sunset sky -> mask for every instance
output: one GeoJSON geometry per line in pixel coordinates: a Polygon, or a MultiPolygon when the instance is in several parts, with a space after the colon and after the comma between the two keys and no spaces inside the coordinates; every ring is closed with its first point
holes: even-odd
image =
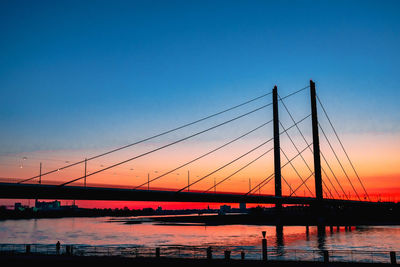
{"type": "MultiPolygon", "coordinates": [[[[8,178],[23,179],[38,175],[41,161],[44,172],[126,145],[213,114],[270,92],[276,84],[281,98],[308,85],[310,78],[316,82],[317,93],[371,198],[400,201],[400,1],[125,1],[4,1],[0,2],[0,172],[2,182],[8,178]]],[[[188,140],[88,178],[88,184],[134,187],[147,181],[147,176],[154,178],[235,138],[272,119],[272,110],[270,106],[248,116],[188,140]]],[[[202,177],[272,137],[272,124],[268,124],[238,141],[196,162],[151,183],[152,188],[181,188],[187,185],[188,170],[191,182],[202,177]]],[[[189,127],[89,162],[89,173],[211,127],[271,102],[271,94],[247,105],[189,127]]],[[[273,153],[268,154],[218,187],[217,192],[246,192],[273,172],[273,153]]],[[[270,142],[258,150],[193,186],[192,190],[206,190],[272,147],[274,143],[270,142]]],[[[362,198],[365,194],[320,106],[318,106],[321,125],[342,161],[348,175],[362,198]]],[[[309,89],[284,100],[297,122],[310,114],[309,89]]],[[[355,194],[324,137],[320,132],[321,149],[347,194],[354,198],[355,194]]],[[[79,206],[96,207],[199,207],[203,205],[186,204],[99,202],[80,201],[79,206]]],[[[81,165],[43,177],[43,183],[60,183],[82,176],[84,170],[81,165]]],[[[301,182],[291,167],[286,165],[282,173],[291,187],[296,188],[301,182]]],[[[281,134],[282,148],[289,158],[297,154],[286,134],[281,134]]],[[[312,142],[310,117],[299,124],[308,142],[312,142]]],[[[289,133],[301,151],[307,146],[294,127],[289,133]]],[[[294,123],[280,103],[280,118],[286,129],[294,123]]],[[[299,157],[294,163],[304,179],[311,173],[299,157]]],[[[273,181],[263,188],[261,193],[273,195],[273,181]]],[[[312,154],[307,149],[303,158],[313,167],[312,154]]],[[[321,162],[332,182],[339,189],[326,164],[321,162]]],[[[311,194],[304,186],[296,192],[300,196],[311,194]]],[[[289,186],[282,181],[284,194],[290,194],[289,186]]],[[[306,183],[313,193],[313,178],[306,183]]],[[[0,200],[0,204],[9,204],[15,201],[0,200]]],[[[282,165],[287,161],[282,153],[282,165]]]]}

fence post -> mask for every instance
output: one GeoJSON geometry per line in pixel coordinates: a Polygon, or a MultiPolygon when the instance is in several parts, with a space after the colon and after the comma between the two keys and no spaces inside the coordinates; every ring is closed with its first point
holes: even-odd
{"type": "Polygon", "coordinates": [[[156,258],[159,258],[160,256],[160,249],[158,246],[156,249],[156,258]]]}
{"type": "Polygon", "coordinates": [[[26,245],[26,254],[29,254],[31,251],[31,245],[27,244],[29,245],[26,245]]]}
{"type": "Polygon", "coordinates": [[[328,263],[329,261],[329,252],[326,250],[323,251],[324,259],[324,263],[328,263]]]}
{"type": "Polygon", "coordinates": [[[265,261],[267,261],[267,241],[265,237],[266,233],[265,231],[262,231],[263,238],[262,241],[262,259],[265,261]]]}
{"type": "Polygon", "coordinates": [[[243,250],[241,253],[241,259],[244,260],[245,258],[245,253],[243,250]]]}
{"type": "Polygon", "coordinates": [[[396,252],[395,251],[391,251],[390,254],[390,258],[391,264],[397,264],[396,259],[396,252]]]}
{"type": "Polygon", "coordinates": [[[207,259],[211,260],[212,258],[212,249],[213,248],[209,247],[207,249],[207,259]]]}
{"type": "Polygon", "coordinates": [[[225,252],[224,250],[225,260],[230,260],[230,257],[231,251],[226,250],[225,252]]]}

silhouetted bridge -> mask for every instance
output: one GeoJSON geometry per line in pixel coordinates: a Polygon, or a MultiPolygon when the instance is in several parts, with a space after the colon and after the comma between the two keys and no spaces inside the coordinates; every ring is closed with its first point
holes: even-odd
{"type": "Polygon", "coordinates": [[[0,183],[0,198],[11,199],[59,199],[94,200],[152,201],[173,202],[199,202],[275,204],[279,207],[283,204],[298,204],[311,205],[319,203],[336,206],[347,205],[364,205],[381,206],[394,205],[394,203],[372,202],[355,168],[321,102],[316,94],[314,81],[310,81],[310,85],[281,98],[278,94],[276,85],[271,92],[206,117],[119,148],[43,173],[41,164],[39,174],[29,178],[21,179],[16,183],[0,183]],[[273,118],[222,145],[215,148],[172,169],[133,188],[115,188],[91,187],[87,186],[86,181],[89,177],[159,151],[252,114],[271,105],[273,109],[273,118]],[[185,187],[176,190],[150,190],[150,183],[167,176],[172,173],[227,146],[260,129],[269,123],[273,123],[273,137],[198,179],[188,183],[185,187]],[[86,172],[87,162],[145,142],[192,125],[246,105],[268,95],[272,95],[272,102],[264,105],[226,121],[200,131],[117,163],[89,173],[86,172]],[[274,156],[274,172],[252,188],[246,193],[217,193],[214,189],[273,150],[274,156]],[[200,191],[188,190],[194,185],[206,179],[235,162],[247,156],[273,140],[273,147],[247,163],[206,190],[200,191]],[[320,104],[348,161],[362,188],[364,196],[357,191],[324,130],[318,122],[317,111],[317,99],[320,104]],[[311,113],[296,122],[283,100],[303,91],[308,88],[310,89],[311,103],[311,113]],[[319,129],[321,129],[323,134],[334,154],[346,178],[354,192],[355,200],[350,198],[349,193],[344,190],[328,160],[320,150],[319,129]],[[42,178],[47,175],[67,169],[80,164],[84,164],[84,175],[56,185],[42,185],[42,178]],[[281,170],[287,166],[291,166],[301,181],[300,185],[296,188],[292,188],[285,178],[281,175],[281,170]],[[280,146],[280,138],[285,133],[298,153],[290,159],[280,146]],[[298,125],[310,117],[312,122],[312,143],[308,142],[298,125]],[[284,107],[293,123],[290,127],[284,127],[279,118],[278,105],[279,101],[284,107]],[[305,148],[299,148],[290,136],[288,130],[293,128],[298,130],[305,143],[305,148]],[[303,177],[292,163],[297,158],[301,158],[310,173],[303,177]],[[256,194],[259,190],[273,180],[275,184],[275,195],[256,194]],[[311,151],[313,155],[313,168],[308,164],[302,155],[304,151],[311,151]],[[295,195],[299,188],[307,189],[312,197],[300,197],[295,195]],[[282,179],[290,188],[290,196],[282,196],[282,179]],[[306,183],[314,176],[314,191],[309,188],[306,183]],[[83,182],[83,186],[71,186],[70,184],[79,181],[83,182]],[[286,162],[281,165],[281,155],[285,156],[286,162]],[[321,167],[321,157],[325,163],[325,168],[321,167]]]}

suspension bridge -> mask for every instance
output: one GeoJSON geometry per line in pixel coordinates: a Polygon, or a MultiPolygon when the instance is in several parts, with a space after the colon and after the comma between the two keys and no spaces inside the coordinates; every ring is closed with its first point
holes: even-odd
{"type": "Polygon", "coordinates": [[[7,199],[62,199],[85,200],[112,200],[135,201],[245,203],[272,204],[279,206],[286,204],[357,206],[392,206],[396,203],[372,201],[363,183],[321,100],[316,93],[316,85],[311,79],[309,85],[282,97],[278,93],[277,85],[270,92],[194,121],[123,146],[71,163],[43,172],[41,164],[37,175],[26,178],[22,178],[6,181],[0,183],[0,198],[7,199]],[[89,186],[88,182],[92,177],[174,146],[244,118],[272,106],[272,118],[255,127],[200,155],[190,159],[152,178],[148,176],[146,181],[133,186],[126,186],[122,188],[98,186],[89,186]],[[213,170],[206,170],[205,174],[190,181],[188,172],[187,185],[177,188],[165,188],[157,189],[150,187],[153,183],[162,179],[170,179],[169,175],[198,161],[206,158],[272,123],[272,137],[267,139],[236,157],[229,160],[213,170]],[[148,150],[107,166],[102,165],[99,169],[90,172],[86,171],[88,163],[127,149],[217,117],[268,97],[272,97],[272,101],[204,129],[148,150]],[[250,168],[256,162],[270,153],[274,155],[270,162],[274,171],[244,192],[234,193],[216,191],[217,185],[220,189],[226,183],[233,180],[240,172],[250,168]],[[290,97],[309,90],[311,112],[297,121],[286,103],[290,97]],[[211,178],[229,166],[242,161],[252,155],[256,151],[263,151],[216,182],[214,177],[214,184],[204,189],[193,189],[197,184],[211,178]],[[57,184],[44,183],[46,177],[56,173],[58,174],[76,166],[81,166],[83,170],[83,175],[64,180],[57,184]],[[321,114],[325,117],[344,156],[344,161],[339,155],[318,119],[321,114]],[[340,175],[334,169],[330,160],[320,149],[320,136],[324,136],[327,146],[332,152],[342,174],[340,175]],[[299,180],[297,186],[293,187],[282,174],[282,170],[290,168],[299,180]],[[282,135],[286,136],[296,153],[291,157],[284,151],[281,145],[281,139],[282,135]],[[300,125],[311,118],[311,124],[312,142],[308,141],[300,125]],[[291,122],[291,126],[284,126],[279,116],[279,111],[281,107],[288,114],[291,122]],[[274,194],[261,194],[260,190],[270,183],[274,183],[274,194]],[[294,161],[300,161],[306,169],[306,176],[295,166],[294,161]],[[289,132],[295,130],[302,141],[302,145],[295,141],[293,137],[289,132]],[[312,163],[308,162],[304,155],[306,151],[312,154],[312,163]],[[283,194],[282,186],[287,186],[290,194],[283,194]],[[344,182],[352,189],[352,194],[343,187],[344,182]],[[298,196],[300,190],[307,192],[307,196],[298,196]],[[264,150],[268,144],[273,144],[272,148],[264,150]],[[346,171],[345,166],[351,166],[346,171]]]}

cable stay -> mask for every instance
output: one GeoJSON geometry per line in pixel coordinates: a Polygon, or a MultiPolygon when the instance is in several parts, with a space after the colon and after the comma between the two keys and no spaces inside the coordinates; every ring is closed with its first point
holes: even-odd
{"type": "MultiPolygon", "coordinates": [[[[348,200],[348,198],[344,190],[340,184],[334,173],[322,152],[320,150],[320,153],[323,158],[325,162],[329,168],[339,186],[346,197],[348,200]]],[[[323,167],[321,167],[322,170],[324,174],[336,192],[340,199],[340,195],[336,188],[331,181],[328,175],[323,167]]],[[[290,117],[293,122],[295,121],[291,113],[287,107],[285,103],[282,98],[279,97],[286,111],[290,117]]],[[[305,137],[301,130],[297,125],[296,127],[297,129],[300,134],[306,145],[308,145],[308,142],[305,137]]],[[[304,162],[312,174],[313,172],[307,163],[304,159],[304,157],[302,157],[304,162]]],[[[291,138],[287,132],[287,134],[288,136],[294,146],[296,147],[296,146],[291,138]]],[[[309,145],[309,149],[311,153],[313,153],[313,149],[309,145]]],[[[281,126],[283,127],[282,123],[281,126]]]]}
{"type": "MultiPolygon", "coordinates": [[[[42,175],[36,175],[32,177],[22,180],[16,183],[21,183],[25,182],[54,173],[60,171],[64,170],[71,167],[93,160],[118,151],[131,147],[162,136],[176,131],[184,128],[198,123],[217,116],[230,111],[238,108],[255,101],[259,99],[263,98],[271,94],[270,92],[254,98],[242,103],[232,107],[210,115],[189,123],[180,126],[160,133],[133,143],[123,146],[117,148],[85,159],[80,161],[63,166],[41,174],[42,175]]],[[[282,99],[288,98],[304,90],[310,86],[307,86],[292,93],[286,96],[282,99]]],[[[272,103],[267,105],[267,106],[272,105],[272,103]]]]}
{"type": "Polygon", "coordinates": [[[177,193],[178,193],[194,185],[208,177],[221,170],[235,162],[242,158],[258,149],[273,140],[273,138],[271,138],[266,141],[258,145],[252,149],[243,154],[231,161],[222,166],[215,170],[202,177],[188,185],[178,190],[177,193]]]}
{"type": "MultiPolygon", "coordinates": [[[[195,184],[196,184],[201,181],[213,174],[226,167],[240,159],[254,151],[263,146],[269,142],[273,140],[273,138],[271,138],[266,141],[262,143],[254,148],[238,157],[221,167],[202,177],[188,185],[178,190],[177,193],[178,193],[195,184]]],[[[296,123],[300,123],[312,115],[308,115],[296,123]]],[[[293,125],[286,130],[288,130],[295,126],[296,125],[293,125]]]]}
{"type": "MultiPolygon", "coordinates": [[[[257,100],[265,97],[271,94],[271,92],[264,94],[249,100],[237,105],[221,111],[207,116],[189,123],[180,126],[160,133],[133,143],[123,146],[117,148],[94,156],[86,158],[86,159],[60,167],[32,177],[22,180],[16,183],[22,183],[41,177],[60,171],[64,170],[71,167],[99,158],[118,151],[140,144],[145,142],[168,134],[187,127],[217,116],[238,108],[253,102],[257,100]]],[[[309,87],[305,87],[290,94],[285,96],[284,98],[290,97],[304,90],[309,87]]]]}
{"type": "MultiPolygon", "coordinates": [[[[237,105],[221,111],[207,116],[186,124],[180,126],[160,133],[144,139],[135,142],[127,145],[122,146],[106,152],[90,157],[86,159],[88,161],[99,158],[118,151],[137,145],[156,138],[160,137],[179,130],[188,127],[206,120],[217,116],[233,110],[248,104],[265,97],[271,94],[271,92],[264,94],[249,100],[237,105]]],[[[42,177],[49,174],[62,170],[81,164],[85,162],[85,160],[82,160],[77,162],[69,164],[53,170],[46,172],[41,175],[42,177]]],[[[39,177],[39,175],[27,179],[17,182],[22,183],[39,177]]],[[[286,96],[288,97],[292,95],[286,96]]]]}
{"type": "MultiPolygon", "coordinates": [[[[245,194],[246,195],[247,195],[254,191],[254,188],[261,187],[261,188],[265,186],[268,182],[267,183],[265,182],[273,176],[274,176],[274,173],[271,174],[271,175],[266,178],[257,185],[252,189],[245,194]]],[[[298,154],[293,157],[287,162],[283,165],[281,166],[281,170],[282,169],[288,165],[291,162],[295,159],[307,149],[309,149],[307,148],[313,144],[311,143],[302,150],[298,154]]]]}
{"type": "Polygon", "coordinates": [[[245,165],[233,173],[226,177],[203,192],[204,193],[205,193],[211,190],[217,186],[221,184],[230,178],[238,173],[252,164],[261,158],[266,155],[274,149],[272,148],[268,150],[245,165]]]}
{"type": "MultiPolygon", "coordinates": [[[[290,190],[290,193],[294,191],[293,190],[291,186],[284,177],[282,174],[281,177],[288,186],[290,190]]],[[[296,195],[294,192],[295,196],[296,196],[296,195]]]]}
{"type": "Polygon", "coordinates": [[[267,177],[268,178],[263,179],[263,181],[257,185],[255,187],[251,188],[250,189],[245,195],[248,195],[254,191],[258,188],[259,191],[261,186],[262,187],[266,186],[269,182],[273,180],[274,176],[274,173],[273,173],[271,174],[267,177]]]}
{"type": "Polygon", "coordinates": [[[330,189],[324,181],[322,179],[323,187],[324,185],[326,189],[331,196],[333,198],[334,198],[332,194],[330,189]]]}
{"type": "Polygon", "coordinates": [[[334,149],[324,131],[321,125],[319,124],[318,124],[323,134],[329,145],[329,146],[334,154],[342,170],[350,184],[358,199],[361,200],[355,188],[343,166],[334,149]]]}
{"type": "MultiPolygon", "coordinates": [[[[306,188],[307,188],[311,195],[313,195],[312,191],[310,189],[304,181],[302,177],[299,173],[291,161],[290,164],[293,169],[302,182],[302,184],[304,184],[306,188]]],[[[287,155],[283,150],[284,149],[280,148],[281,151],[285,157],[288,162],[289,162],[289,159],[287,155]]],[[[301,154],[300,156],[303,158],[301,154]]],[[[299,153],[299,151],[296,152],[299,153]]]]}
{"type": "Polygon", "coordinates": [[[188,165],[209,155],[241,139],[250,134],[263,127],[272,122],[272,120],[271,120],[267,122],[266,122],[251,130],[238,137],[233,139],[226,143],[214,149],[183,164],[177,167],[158,176],[144,183],[139,185],[132,189],[137,189],[161,178],[188,165]]]}
{"type": "Polygon", "coordinates": [[[369,201],[371,201],[371,200],[356,170],[346,150],[345,149],[343,144],[337,133],[335,128],[332,123],[321,101],[317,94],[317,99],[330,125],[334,132],[336,137],[340,144],[342,149],[346,156],[352,168],[366,195],[369,201]]]}
{"type": "Polygon", "coordinates": [[[63,186],[82,179],[88,176],[92,176],[93,175],[126,163],[136,159],[147,155],[163,149],[179,143],[204,133],[217,128],[224,125],[239,119],[249,115],[255,112],[265,108],[271,105],[272,105],[272,103],[268,103],[270,104],[267,104],[252,110],[234,118],[229,120],[213,126],[201,131],[173,142],[167,144],[139,155],[131,158],[112,165],[107,167],[91,173],[85,176],[80,177],[65,183],[64,183],[59,186],[63,186]]]}
{"type": "Polygon", "coordinates": [[[289,196],[291,196],[304,184],[314,175],[314,172],[312,172],[303,182],[303,183],[298,186],[289,196]]]}
{"type": "MultiPolygon", "coordinates": [[[[325,164],[327,165],[336,181],[344,194],[344,196],[348,199],[349,199],[344,190],[335,174],[329,164],[321,150],[320,151],[321,155],[324,160],[325,164]]],[[[325,176],[328,180],[334,189],[340,200],[342,198],[338,191],[332,182],[325,170],[321,166],[321,168],[323,171],[325,176]]]]}

